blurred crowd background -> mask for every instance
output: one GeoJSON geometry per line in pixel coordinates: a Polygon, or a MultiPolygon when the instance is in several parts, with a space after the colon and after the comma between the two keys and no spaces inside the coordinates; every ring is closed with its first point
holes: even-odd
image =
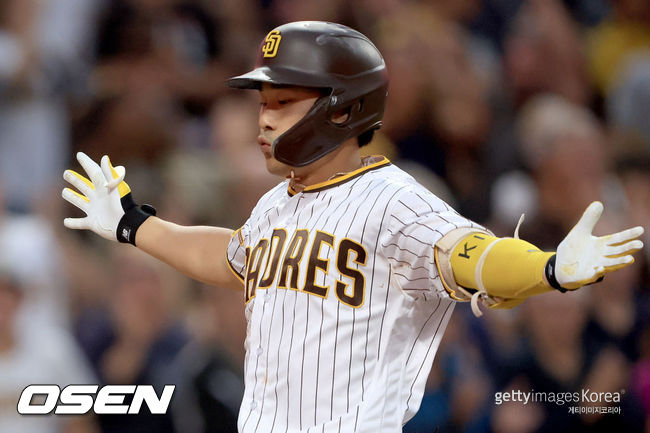
{"type": "MultiPolygon", "coordinates": [[[[349,25],[368,35],[386,56],[391,82],[384,127],[365,152],[385,154],[465,215],[491,228],[498,236],[511,236],[521,213],[527,213],[520,237],[552,251],[592,200],[601,200],[607,209],[596,231],[601,234],[640,224],[650,230],[650,2],[644,0],[162,0],[0,0],[0,432],[202,433],[234,432],[242,390],[244,320],[241,294],[195,283],[129,246],[113,244],[92,234],[64,230],[63,216],[82,216],[60,198],[64,168],[78,168],[73,155],[80,149],[96,159],[108,153],[116,164],[124,165],[137,202],[155,204],[161,217],[180,223],[240,227],[261,194],[280,180],[268,175],[256,142],[257,99],[253,92],[231,92],[223,85],[226,78],[251,69],[258,44],[269,30],[284,22],[308,19],[329,20],[349,25]],[[166,416],[20,417],[15,412],[21,389],[31,383],[76,383],[177,385],[171,411],[166,416]]],[[[541,295],[513,310],[489,312],[481,319],[473,318],[468,305],[458,305],[439,350],[419,414],[405,428],[406,433],[453,432],[650,432],[650,284],[648,247],[636,255],[636,264],[609,276],[601,283],[574,293],[541,295]],[[494,403],[497,391],[575,392],[580,390],[622,392],[621,414],[569,414],[566,405],[535,403],[494,403]]]]}

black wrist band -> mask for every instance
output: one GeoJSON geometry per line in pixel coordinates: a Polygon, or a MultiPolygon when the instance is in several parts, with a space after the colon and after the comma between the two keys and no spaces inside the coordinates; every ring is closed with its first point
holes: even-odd
{"type": "Polygon", "coordinates": [[[118,224],[116,236],[118,241],[124,243],[130,243],[135,246],[136,233],[141,224],[150,216],[156,216],[156,210],[153,206],[146,204],[140,206],[135,203],[130,193],[120,199],[125,212],[118,224]]]}
{"type": "Polygon", "coordinates": [[[563,293],[567,292],[567,289],[563,288],[559,283],[556,278],[555,274],[556,254],[550,257],[545,267],[545,275],[547,280],[551,287],[563,293]]]}

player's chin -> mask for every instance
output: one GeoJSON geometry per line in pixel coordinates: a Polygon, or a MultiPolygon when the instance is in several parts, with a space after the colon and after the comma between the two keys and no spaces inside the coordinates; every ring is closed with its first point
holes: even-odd
{"type": "Polygon", "coordinates": [[[287,165],[277,160],[271,155],[265,153],[264,155],[266,159],[266,164],[268,172],[274,175],[285,177],[289,175],[290,171],[290,167],[287,165]]]}

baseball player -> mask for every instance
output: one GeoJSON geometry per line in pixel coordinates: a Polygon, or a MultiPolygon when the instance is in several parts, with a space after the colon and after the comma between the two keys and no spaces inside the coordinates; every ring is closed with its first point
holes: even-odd
{"type": "Polygon", "coordinates": [[[239,432],[397,432],[417,412],[435,354],[456,301],[470,301],[477,312],[479,302],[491,308],[509,308],[534,295],[553,290],[574,290],[634,261],[631,254],[641,248],[641,226],[598,238],[591,233],[604,207],[594,201],[554,253],[545,252],[518,238],[498,238],[483,227],[463,217],[382,156],[360,158],[359,147],[368,143],[381,123],[388,86],[386,67],[381,54],[366,36],[345,26],[322,22],[294,22],[273,29],[259,46],[256,69],[227,81],[231,87],[258,90],[260,97],[259,144],[270,172],[287,178],[261,198],[242,228],[184,227],[157,218],[151,205],[137,205],[125,180],[125,168],[113,166],[106,155],[99,165],[82,153],[76,155],[88,178],[68,169],[63,176],[77,191],[65,188],[62,196],[87,214],[84,218],[65,218],[64,225],[72,229],[88,229],[106,238],[132,244],[194,278],[210,284],[243,290],[247,323],[244,394],[238,421],[239,432]]]}

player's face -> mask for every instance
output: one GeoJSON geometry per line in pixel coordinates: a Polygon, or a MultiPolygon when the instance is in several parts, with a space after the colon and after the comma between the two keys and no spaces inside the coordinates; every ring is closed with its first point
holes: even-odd
{"type": "Polygon", "coordinates": [[[307,113],[321,94],[318,90],[298,87],[273,87],[267,83],[263,83],[260,93],[260,103],[259,122],[260,134],[257,140],[266,159],[267,168],[270,173],[282,176],[288,176],[293,168],[278,161],[272,156],[271,145],[274,140],[293,126],[307,113]]]}

